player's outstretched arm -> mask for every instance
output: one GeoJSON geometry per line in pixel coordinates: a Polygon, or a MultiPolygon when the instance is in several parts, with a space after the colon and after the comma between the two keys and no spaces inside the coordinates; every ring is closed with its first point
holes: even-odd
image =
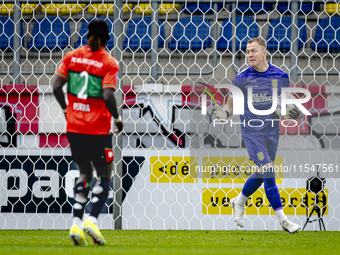
{"type": "Polygon", "coordinates": [[[114,95],[115,90],[110,88],[107,88],[103,90],[103,95],[105,103],[107,108],[114,118],[115,120],[115,124],[117,128],[118,129],[114,130],[114,133],[117,133],[123,130],[123,123],[121,118],[119,115],[117,107],[116,102],[114,95]]]}
{"type": "Polygon", "coordinates": [[[62,88],[66,82],[66,80],[61,77],[57,75],[56,76],[56,77],[53,84],[53,92],[57,100],[64,112],[65,113],[67,106],[65,101],[65,97],[64,94],[62,90],[62,88]]]}
{"type": "Polygon", "coordinates": [[[230,117],[232,116],[233,112],[233,99],[234,98],[230,97],[229,98],[226,105],[222,108],[222,107],[216,104],[215,107],[216,111],[214,113],[217,118],[221,120],[225,120],[230,117]]]}

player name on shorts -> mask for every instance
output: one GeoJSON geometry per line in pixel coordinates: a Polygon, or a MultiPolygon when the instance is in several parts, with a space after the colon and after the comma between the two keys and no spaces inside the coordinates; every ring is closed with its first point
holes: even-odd
{"type": "Polygon", "coordinates": [[[73,103],[73,110],[77,111],[90,112],[90,108],[89,104],[75,103],[77,102],[73,103]]]}
{"type": "Polygon", "coordinates": [[[98,68],[100,68],[104,65],[103,64],[102,62],[99,62],[95,60],[84,58],[80,58],[72,57],[71,60],[71,62],[81,64],[85,64],[94,66],[98,68]]]}

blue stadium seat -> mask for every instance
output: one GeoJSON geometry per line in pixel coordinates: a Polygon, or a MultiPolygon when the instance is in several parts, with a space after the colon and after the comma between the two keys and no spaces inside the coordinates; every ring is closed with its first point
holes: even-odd
{"type": "MultiPolygon", "coordinates": [[[[236,16],[236,50],[246,50],[247,41],[253,38],[258,37],[258,25],[253,18],[246,16],[236,16]]],[[[233,38],[232,29],[232,23],[231,19],[227,19],[223,22],[219,40],[218,38],[217,46],[218,50],[223,51],[227,49],[232,50],[232,36],[233,38]]]]}
{"type": "Polygon", "coordinates": [[[188,51],[186,50],[198,51],[212,46],[212,39],[210,35],[210,21],[201,17],[186,17],[180,19],[176,24],[174,28],[173,36],[171,40],[168,44],[168,46],[171,50],[188,51]]]}
{"type": "Polygon", "coordinates": [[[317,26],[313,42],[311,42],[311,48],[316,51],[321,52],[339,52],[340,50],[340,33],[339,29],[340,25],[340,17],[331,17],[324,19],[320,20],[318,25],[317,26]]]}
{"type": "Polygon", "coordinates": [[[30,41],[27,45],[29,49],[45,51],[56,50],[62,50],[70,45],[70,27],[69,22],[65,19],[58,17],[45,17],[36,21],[33,28],[32,37],[30,41]]]}
{"type": "MultiPolygon", "coordinates": [[[[152,46],[151,33],[151,17],[139,17],[141,18],[136,18],[132,20],[128,23],[128,26],[125,39],[123,43],[123,48],[133,51],[140,51],[138,50],[146,51],[150,50],[152,46]]],[[[164,47],[165,32],[164,29],[163,21],[159,20],[159,28],[160,30],[158,40],[158,47],[160,48],[164,47]]]]}
{"type": "MultiPolygon", "coordinates": [[[[213,4],[205,3],[207,4],[199,4],[197,7],[197,4],[186,3],[188,4],[184,5],[183,6],[183,12],[189,14],[202,14],[200,15],[211,13],[215,10],[214,9],[213,4]]],[[[219,11],[223,8],[223,4],[218,4],[218,11],[219,11]]]]}
{"type": "MultiPolygon", "coordinates": [[[[284,17],[272,20],[270,24],[267,39],[267,49],[270,51],[276,51],[278,50],[282,52],[287,52],[291,50],[291,17],[289,16],[284,17]]],[[[299,50],[303,47],[307,40],[307,33],[305,24],[303,20],[299,18],[298,22],[299,30],[298,50],[299,50]]]]}
{"type": "MultiPolygon", "coordinates": [[[[271,11],[273,8],[273,4],[270,4],[266,3],[262,5],[262,3],[251,3],[249,6],[249,3],[241,3],[237,5],[236,6],[236,10],[238,13],[249,14],[247,15],[260,14],[265,12],[263,11],[271,11]]],[[[232,6],[231,4],[230,7],[230,11],[233,11],[232,6]]]]}
{"type": "MultiPolygon", "coordinates": [[[[302,3],[302,7],[300,3],[299,6],[299,13],[302,14],[307,14],[313,11],[320,11],[321,9],[321,4],[314,3],[314,9],[313,7],[313,3],[302,3]]],[[[291,10],[291,4],[289,4],[289,12],[288,9],[288,3],[278,3],[277,8],[276,8],[278,12],[283,13],[287,11],[289,14],[291,10]]]]}
{"type": "MultiPolygon", "coordinates": [[[[95,18],[90,18],[83,21],[79,32],[80,35],[77,41],[77,42],[74,43],[74,48],[79,48],[77,47],[87,45],[87,28],[88,24],[95,18]]],[[[108,23],[109,27],[109,33],[110,37],[108,42],[107,43],[106,47],[109,49],[112,49],[114,45],[114,39],[113,34],[114,30],[113,19],[105,17],[97,17],[98,19],[102,19],[106,21],[108,23]]]]}
{"type": "MultiPolygon", "coordinates": [[[[13,50],[13,46],[14,32],[15,30],[13,18],[5,17],[0,17],[0,50],[4,51],[9,50],[13,50]]],[[[20,22],[20,33],[22,40],[22,44],[24,43],[23,38],[23,25],[21,21],[20,22]]]]}

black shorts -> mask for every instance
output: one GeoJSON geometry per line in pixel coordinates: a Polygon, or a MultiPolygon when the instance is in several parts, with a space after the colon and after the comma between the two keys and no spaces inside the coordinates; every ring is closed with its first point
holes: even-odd
{"type": "Polygon", "coordinates": [[[112,162],[114,157],[112,147],[112,134],[108,135],[90,135],[74,133],[66,133],[71,147],[72,156],[73,160],[79,165],[83,165],[88,164],[92,161],[95,166],[103,166],[108,164],[112,162]]]}

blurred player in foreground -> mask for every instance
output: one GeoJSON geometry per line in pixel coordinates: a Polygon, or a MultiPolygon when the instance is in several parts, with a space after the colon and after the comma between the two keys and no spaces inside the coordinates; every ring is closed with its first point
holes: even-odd
{"type": "MultiPolygon", "coordinates": [[[[245,209],[245,204],[249,197],[264,183],[265,192],[270,204],[274,210],[283,229],[291,233],[295,233],[300,229],[299,225],[289,221],[283,211],[280,194],[275,181],[275,173],[273,166],[278,146],[279,134],[279,121],[265,121],[269,119],[280,119],[275,113],[267,115],[257,115],[252,113],[248,107],[248,88],[252,87],[252,99],[255,110],[267,110],[271,108],[272,104],[272,96],[273,92],[272,88],[276,87],[280,96],[282,87],[289,87],[289,77],[284,71],[266,61],[266,42],[261,38],[253,38],[247,42],[246,53],[250,66],[236,76],[233,81],[233,84],[242,90],[244,97],[244,115],[239,116],[242,124],[245,120],[245,125],[241,125],[242,137],[251,160],[254,161],[258,168],[247,180],[240,194],[235,198],[231,199],[230,203],[235,213],[235,220],[240,227],[244,227],[244,221],[243,216],[245,209]],[[251,127],[247,122],[251,120],[251,127]]],[[[215,105],[216,110],[214,113],[217,118],[221,120],[225,120],[233,115],[233,98],[231,94],[223,110],[219,105],[215,105]]],[[[296,119],[301,117],[301,113],[295,109],[287,112],[286,118],[296,119]]]]}
{"type": "Polygon", "coordinates": [[[116,127],[115,134],[123,129],[123,123],[119,115],[114,94],[116,87],[116,77],[119,71],[117,60],[104,49],[109,37],[109,29],[106,21],[95,19],[88,24],[88,46],[81,47],[66,54],[58,68],[53,86],[54,94],[65,114],[67,122],[67,136],[70,143],[73,160],[77,163],[81,175],[74,186],[73,224],[68,234],[75,245],[87,245],[84,232],[90,235],[95,243],[99,245],[105,245],[105,240],[97,227],[97,218],[105,203],[109,192],[113,159],[111,123],[112,115],[115,120],[116,127]],[[82,219],[89,191],[89,185],[93,177],[92,162],[97,172],[97,181],[92,190],[91,209],[90,215],[84,223],[82,219]],[[67,90],[68,104],[67,106],[62,88],[67,81],[67,90]]]}

